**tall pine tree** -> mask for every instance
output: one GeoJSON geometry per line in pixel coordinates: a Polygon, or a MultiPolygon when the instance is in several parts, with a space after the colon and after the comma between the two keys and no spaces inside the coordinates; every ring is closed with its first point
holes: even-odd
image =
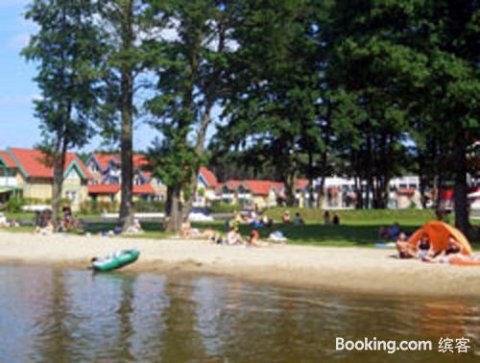
{"type": "Polygon", "coordinates": [[[72,148],[81,147],[87,143],[93,132],[92,121],[97,111],[98,79],[97,69],[101,58],[101,42],[96,43],[93,3],[89,0],[35,0],[27,7],[26,18],[37,24],[39,29],[31,38],[29,44],[21,53],[28,60],[37,63],[37,73],[35,80],[41,92],[41,98],[35,101],[35,115],[40,121],[40,127],[43,138],[40,148],[45,151],[47,158],[46,162],[53,166],[53,183],[52,200],[53,222],[57,223],[60,216],[60,205],[67,151],[72,148]]]}

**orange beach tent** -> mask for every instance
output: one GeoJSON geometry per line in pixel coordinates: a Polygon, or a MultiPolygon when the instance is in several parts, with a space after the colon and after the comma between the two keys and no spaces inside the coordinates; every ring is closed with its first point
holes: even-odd
{"type": "Polygon", "coordinates": [[[428,235],[432,249],[436,252],[440,252],[449,248],[449,239],[452,235],[462,246],[462,253],[466,255],[472,254],[472,250],[468,241],[461,231],[443,222],[437,221],[430,221],[418,230],[409,238],[408,242],[409,246],[415,247],[424,234],[428,235]]]}

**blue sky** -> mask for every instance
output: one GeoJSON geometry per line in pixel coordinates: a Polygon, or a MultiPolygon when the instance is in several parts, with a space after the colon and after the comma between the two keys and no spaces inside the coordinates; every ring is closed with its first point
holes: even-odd
{"type": "MultiPolygon", "coordinates": [[[[1,50],[0,63],[1,80],[0,85],[0,150],[10,146],[23,147],[31,147],[40,141],[40,134],[38,128],[39,122],[34,118],[33,113],[32,99],[40,94],[33,80],[35,73],[35,65],[26,63],[19,54],[22,48],[27,44],[29,35],[35,32],[35,26],[27,22],[23,17],[27,0],[0,0],[0,46],[1,50]]],[[[134,141],[134,148],[139,149],[144,149],[150,144],[155,133],[145,125],[136,126],[134,141]]],[[[91,150],[99,146],[100,140],[96,139],[84,150],[91,150]]]]}

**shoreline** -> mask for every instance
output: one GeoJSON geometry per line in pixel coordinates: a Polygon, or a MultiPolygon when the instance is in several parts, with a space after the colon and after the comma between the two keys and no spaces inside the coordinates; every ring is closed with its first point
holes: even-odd
{"type": "Polygon", "coordinates": [[[141,256],[137,262],[122,269],[118,273],[139,272],[174,274],[211,274],[250,281],[301,288],[323,289],[332,292],[341,291],[379,295],[401,295],[413,297],[480,297],[480,267],[463,267],[423,263],[417,260],[400,260],[394,257],[397,252],[393,249],[371,249],[352,247],[319,247],[282,245],[267,247],[252,248],[214,245],[204,241],[173,239],[162,240],[94,237],[63,235],[44,236],[22,233],[11,233],[0,231],[0,263],[12,265],[40,265],[64,268],[84,269],[88,267],[90,257],[107,255],[112,250],[135,247],[140,248],[141,256]]]}

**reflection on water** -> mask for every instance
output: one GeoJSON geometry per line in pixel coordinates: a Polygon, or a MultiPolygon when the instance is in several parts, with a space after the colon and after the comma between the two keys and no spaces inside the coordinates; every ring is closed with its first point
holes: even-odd
{"type": "Polygon", "coordinates": [[[473,348],[480,344],[480,323],[478,301],[463,299],[454,300],[424,299],[419,301],[409,298],[368,296],[295,289],[248,283],[230,279],[208,276],[170,276],[151,274],[99,274],[94,276],[87,271],[18,266],[0,266],[0,362],[81,362],[96,361],[123,362],[127,361],[162,362],[309,362],[336,360],[383,362],[387,359],[400,362],[423,361],[450,361],[454,358],[476,359],[472,352],[466,356],[429,352],[423,353],[411,352],[389,355],[383,352],[363,352],[351,353],[335,351],[335,338],[358,339],[365,337],[392,340],[415,339],[433,339],[435,351],[439,337],[470,337],[473,348]]]}

